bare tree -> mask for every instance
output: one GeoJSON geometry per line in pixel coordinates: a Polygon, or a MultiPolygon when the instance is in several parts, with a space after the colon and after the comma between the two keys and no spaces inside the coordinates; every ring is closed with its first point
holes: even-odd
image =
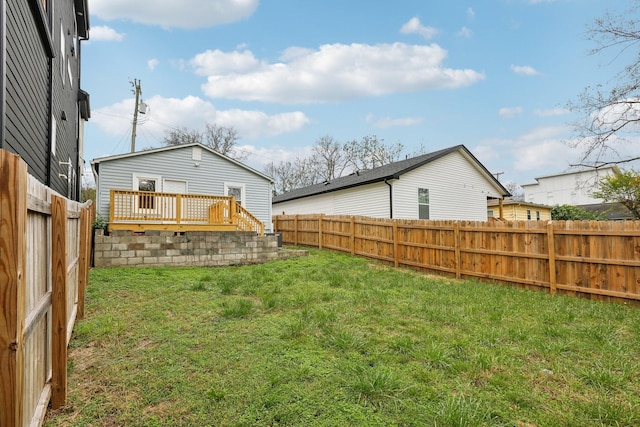
{"type": "Polygon", "coordinates": [[[210,148],[219,153],[240,161],[245,160],[249,154],[245,151],[237,148],[238,135],[236,130],[232,127],[223,127],[215,124],[205,123],[205,131],[200,131],[183,127],[176,128],[165,131],[165,137],[163,141],[164,145],[179,145],[195,143],[200,143],[210,148]]]}
{"type": "Polygon", "coordinates": [[[273,178],[275,183],[273,191],[274,195],[282,194],[296,189],[319,183],[320,181],[320,176],[317,172],[317,169],[312,158],[297,158],[294,162],[284,161],[277,163],[272,162],[266,165],[264,169],[264,173],[273,178]]]}
{"type": "Polygon", "coordinates": [[[205,145],[220,153],[238,160],[244,160],[248,157],[249,153],[243,150],[238,149],[237,145],[238,135],[236,129],[232,127],[222,127],[215,124],[206,123],[204,134],[205,140],[205,145]]]}
{"type": "Polygon", "coordinates": [[[354,140],[345,143],[343,149],[347,158],[348,164],[355,170],[366,170],[385,165],[398,160],[404,148],[400,142],[392,145],[385,145],[382,139],[379,140],[375,135],[364,136],[360,141],[354,140]]]}
{"type": "Polygon", "coordinates": [[[618,144],[629,141],[629,137],[640,130],[637,126],[640,121],[640,57],[637,52],[640,41],[640,21],[636,18],[640,4],[640,0],[633,0],[631,9],[622,15],[615,16],[608,13],[594,22],[588,33],[588,38],[597,45],[590,53],[595,55],[614,49],[616,58],[624,56],[627,52],[631,52],[631,62],[616,75],[613,85],[607,87],[601,83],[593,87],[587,87],[576,101],[569,103],[570,109],[581,112],[582,118],[575,126],[577,139],[571,145],[583,150],[580,166],[598,167],[637,160],[638,156],[632,158],[621,156],[616,148],[618,144]]]}
{"type": "Polygon", "coordinates": [[[203,143],[203,133],[193,129],[189,129],[185,127],[181,127],[177,128],[173,128],[165,131],[165,137],[162,143],[168,146],[172,146],[179,145],[195,143],[203,143]]]}
{"type": "Polygon", "coordinates": [[[507,181],[507,182],[503,184],[504,188],[512,195],[510,199],[517,201],[524,201],[524,191],[523,189],[517,182],[513,181],[507,181]]]}
{"type": "Polygon", "coordinates": [[[320,138],[313,147],[312,159],[316,167],[316,172],[322,180],[330,181],[340,176],[344,173],[348,163],[341,143],[337,141],[332,137],[327,135],[320,138]]]}

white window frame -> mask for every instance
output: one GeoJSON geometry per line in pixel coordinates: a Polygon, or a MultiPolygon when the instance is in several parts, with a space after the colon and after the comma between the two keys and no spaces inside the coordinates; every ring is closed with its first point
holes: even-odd
{"type": "Polygon", "coordinates": [[[247,208],[246,191],[246,184],[241,183],[229,182],[224,182],[224,195],[228,197],[228,192],[229,188],[239,188],[241,191],[241,196],[240,200],[236,199],[236,203],[237,202],[244,207],[247,208]]]}
{"type": "Polygon", "coordinates": [[[418,188],[418,219],[420,219],[429,220],[431,215],[430,214],[430,192],[428,188],[425,188],[422,187],[418,188]],[[427,194],[427,203],[421,203],[420,198],[420,194],[421,190],[426,190],[427,194]],[[427,206],[427,218],[421,218],[420,215],[420,207],[422,206],[427,206]]]}
{"type": "MultiPolygon", "coordinates": [[[[162,177],[158,175],[148,174],[142,174],[132,173],[132,191],[139,191],[139,184],[141,180],[154,180],[156,183],[156,187],[155,192],[162,192],[162,177]]],[[[158,203],[154,203],[154,205],[152,208],[140,207],[139,201],[139,197],[137,195],[134,199],[134,208],[137,212],[152,213],[157,212],[159,209],[158,203]]]]}

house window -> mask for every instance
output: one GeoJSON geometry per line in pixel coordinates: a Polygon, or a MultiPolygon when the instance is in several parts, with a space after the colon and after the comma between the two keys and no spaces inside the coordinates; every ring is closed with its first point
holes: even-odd
{"type": "MultiPolygon", "coordinates": [[[[139,201],[139,207],[143,209],[154,209],[155,196],[148,194],[138,195],[139,201]]],[[[148,192],[156,192],[156,181],[152,179],[143,179],[139,181],[138,188],[139,191],[148,192]]]]}
{"type": "Polygon", "coordinates": [[[429,219],[430,215],[429,214],[429,190],[424,188],[418,188],[418,201],[419,215],[419,219],[429,219]]]}
{"type": "Polygon", "coordinates": [[[493,218],[494,216],[494,210],[487,210],[487,217],[489,218],[493,218]]]}
{"type": "Polygon", "coordinates": [[[541,219],[541,215],[539,210],[537,210],[536,213],[536,220],[540,221],[539,220],[541,219]]]}
{"type": "Polygon", "coordinates": [[[527,220],[531,220],[532,219],[531,210],[529,209],[527,209],[527,220]]]}
{"type": "Polygon", "coordinates": [[[235,197],[237,204],[244,205],[246,201],[244,200],[245,188],[245,184],[229,183],[225,183],[225,194],[230,197],[235,197]]]}

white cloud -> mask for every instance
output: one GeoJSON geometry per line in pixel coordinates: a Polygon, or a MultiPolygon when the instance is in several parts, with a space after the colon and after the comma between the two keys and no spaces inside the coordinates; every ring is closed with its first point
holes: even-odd
{"type": "Polygon", "coordinates": [[[249,154],[249,156],[245,162],[248,165],[259,171],[263,171],[266,165],[271,162],[276,163],[289,161],[293,162],[298,158],[308,158],[311,156],[313,147],[309,145],[305,146],[298,146],[290,148],[281,146],[259,147],[250,144],[244,145],[238,144],[238,150],[249,154]]]}
{"type": "Polygon", "coordinates": [[[543,117],[560,116],[570,114],[570,110],[569,109],[561,108],[555,108],[553,109],[538,109],[534,110],[534,114],[537,116],[543,117]]]}
{"type": "Polygon", "coordinates": [[[106,26],[93,26],[90,30],[90,41],[122,41],[126,35],[123,33],[119,33],[114,29],[110,27],[106,26]]]}
{"type": "Polygon", "coordinates": [[[554,126],[535,129],[528,133],[519,136],[512,144],[510,150],[514,158],[513,169],[517,171],[533,171],[540,172],[544,171],[559,172],[566,170],[568,166],[578,158],[579,153],[570,147],[564,142],[564,138],[568,133],[571,130],[565,126],[554,126]]]}
{"type": "Polygon", "coordinates": [[[208,50],[195,56],[191,61],[191,65],[195,68],[195,72],[199,75],[206,76],[240,72],[238,73],[253,71],[259,68],[260,62],[254,57],[253,53],[247,50],[240,52],[236,51],[229,53],[217,50],[208,50]]]}
{"type": "MultiPolygon", "coordinates": [[[[233,109],[229,110],[218,110],[209,102],[198,97],[190,96],[181,99],[175,98],[167,98],[156,95],[145,99],[145,103],[149,106],[147,114],[138,116],[138,136],[146,135],[151,139],[150,143],[154,146],[159,146],[167,129],[171,128],[184,127],[191,129],[202,129],[207,122],[212,123],[225,127],[235,127],[241,140],[279,135],[298,131],[311,121],[304,113],[297,111],[287,112],[276,114],[267,114],[261,111],[233,109]]],[[[134,99],[126,99],[120,102],[92,111],[91,125],[96,125],[107,134],[119,137],[130,133],[131,123],[134,106],[134,99]]]]}
{"type": "Polygon", "coordinates": [[[145,24],[162,26],[168,28],[204,28],[237,21],[244,19],[252,15],[258,7],[259,0],[141,0],[134,1],[125,0],[91,0],[91,13],[105,20],[112,20],[123,19],[145,24]]]}
{"type": "Polygon", "coordinates": [[[572,149],[565,141],[572,131],[572,127],[565,125],[540,127],[512,138],[490,139],[482,141],[480,145],[473,148],[472,153],[491,171],[505,172],[504,178],[512,179],[521,184],[532,181],[534,177],[565,171],[571,164],[576,162],[580,156],[579,150],[572,149]]]}
{"type": "Polygon", "coordinates": [[[333,44],[320,46],[317,50],[294,48],[287,49],[277,63],[258,61],[249,51],[226,53],[219,51],[208,51],[196,56],[191,62],[198,74],[208,74],[207,82],[202,87],[207,96],[254,101],[274,102],[291,104],[300,103],[331,102],[362,97],[469,86],[483,79],[485,74],[469,69],[458,69],[444,68],[442,64],[448,52],[435,44],[427,45],[409,45],[402,43],[372,45],[362,44],[333,44]]]}
{"type": "Polygon", "coordinates": [[[463,26],[457,34],[459,36],[466,38],[471,38],[473,34],[473,31],[467,27],[465,26],[463,26]]]}
{"type": "Polygon", "coordinates": [[[155,58],[154,58],[147,61],[148,68],[153,71],[159,64],[159,60],[155,58]]]}
{"type": "Polygon", "coordinates": [[[474,10],[470,7],[468,7],[467,12],[467,17],[470,21],[474,20],[476,15],[474,10]]]}
{"type": "Polygon", "coordinates": [[[507,118],[511,118],[516,116],[522,114],[523,110],[522,107],[504,107],[506,108],[501,108],[498,113],[500,117],[507,118]]]}
{"type": "Polygon", "coordinates": [[[537,70],[530,66],[522,66],[512,65],[511,64],[510,69],[517,74],[522,75],[528,76],[532,76],[540,74],[537,70]]]}
{"type": "Polygon", "coordinates": [[[417,17],[413,17],[406,23],[402,26],[400,32],[404,34],[418,34],[428,40],[432,38],[440,32],[435,28],[422,25],[420,21],[417,17]]]}
{"type": "Polygon", "coordinates": [[[421,123],[425,120],[420,117],[412,117],[396,118],[386,117],[376,118],[372,115],[367,115],[367,121],[371,122],[374,127],[384,129],[392,127],[404,127],[416,125],[421,123]]]}

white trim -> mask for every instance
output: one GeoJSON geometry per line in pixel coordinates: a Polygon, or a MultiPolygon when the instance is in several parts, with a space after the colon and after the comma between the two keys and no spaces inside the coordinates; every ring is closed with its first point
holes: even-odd
{"type": "Polygon", "coordinates": [[[186,180],[175,179],[169,178],[163,178],[162,181],[162,192],[167,192],[166,189],[166,182],[169,182],[184,183],[184,190],[185,188],[184,194],[188,194],[188,181],[186,180]]]}
{"type": "Polygon", "coordinates": [[[248,208],[247,204],[246,189],[246,184],[241,183],[229,182],[224,182],[224,195],[227,196],[229,188],[240,188],[241,192],[241,196],[240,200],[235,200],[240,203],[243,207],[248,208]]]}
{"type": "Polygon", "coordinates": [[[139,190],[139,181],[142,179],[151,179],[156,181],[158,185],[155,191],[158,192],[162,192],[162,177],[158,175],[146,174],[138,174],[134,172],[132,175],[132,190],[137,191],[139,190]]]}

